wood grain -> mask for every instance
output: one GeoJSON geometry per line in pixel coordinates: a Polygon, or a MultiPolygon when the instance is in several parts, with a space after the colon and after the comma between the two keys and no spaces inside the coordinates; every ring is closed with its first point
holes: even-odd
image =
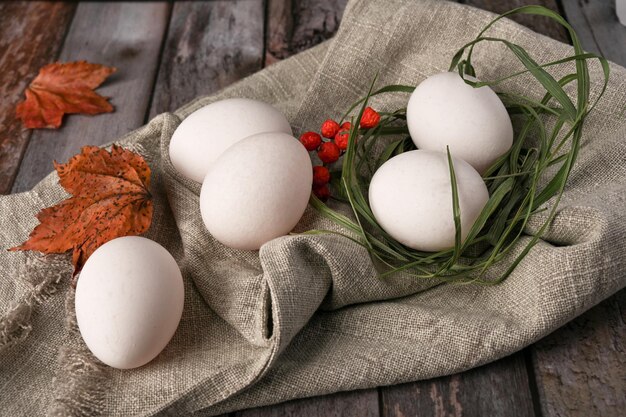
{"type": "Polygon", "coordinates": [[[267,0],[266,49],[265,61],[267,65],[309,48],[333,36],[339,28],[339,23],[348,0],[267,0]]]}
{"type": "Polygon", "coordinates": [[[532,350],[539,391],[542,399],[542,414],[546,417],[558,416],[579,417],[616,417],[625,415],[626,405],[626,289],[617,294],[555,332],[534,345],[532,350]]]}
{"type": "Polygon", "coordinates": [[[166,111],[172,111],[199,96],[210,94],[236,81],[261,69],[263,64],[264,14],[263,2],[256,0],[233,1],[227,0],[220,0],[209,2],[176,2],[172,10],[170,22],[149,112],[150,118],[166,111]]]}
{"type": "MultiPolygon", "coordinates": [[[[565,29],[560,25],[554,21],[548,18],[540,16],[522,15],[512,15],[511,19],[537,32],[566,43],[570,42],[569,37],[565,29]]],[[[535,0],[531,1],[527,0],[467,0],[462,2],[473,6],[500,14],[525,5],[541,5],[559,13],[560,11],[556,0],[535,0]]]]}
{"type": "MultiPolygon", "coordinates": [[[[538,391],[540,396],[543,417],[570,416],[575,417],[624,416],[626,407],[626,289],[617,294],[537,343],[530,348],[538,391]]],[[[604,0],[591,2],[573,1],[562,1],[566,17],[578,34],[585,49],[603,55],[607,58],[622,65],[626,65],[626,27],[621,26],[617,20],[612,2],[604,0]]]]}
{"type": "MultiPolygon", "coordinates": [[[[318,44],[335,35],[348,0],[266,0],[265,49],[264,65],[268,66],[318,44]]],[[[379,395],[376,389],[340,393],[292,401],[276,405],[247,410],[232,414],[232,417],[338,417],[379,417],[379,395]]]]}
{"type": "Polygon", "coordinates": [[[233,413],[231,417],[350,417],[379,417],[378,398],[378,394],[376,389],[364,390],[338,393],[321,397],[315,397],[287,402],[273,406],[256,408],[233,413]]]}
{"type": "Polygon", "coordinates": [[[177,2],[174,6],[169,30],[161,62],[150,113],[151,117],[165,111],[172,111],[194,98],[212,93],[262,68],[263,54],[264,7],[263,2],[256,0],[244,0],[234,1],[225,0],[208,2],[177,2]]]}
{"type": "Polygon", "coordinates": [[[592,1],[566,0],[563,4],[566,19],[576,30],[585,49],[592,52],[598,53],[621,65],[626,67],[626,27],[620,24],[615,13],[615,0],[596,0],[592,1]]]}
{"type": "MultiPolygon", "coordinates": [[[[524,357],[521,353],[486,366],[458,375],[398,386],[379,388],[381,394],[383,415],[390,416],[471,415],[534,416],[533,401],[524,357]]],[[[345,6],[344,2],[330,3],[319,1],[307,6],[309,10],[321,9],[325,12],[309,12],[301,7],[308,2],[292,0],[269,0],[266,33],[266,65],[288,57],[333,35],[336,30],[345,6]]],[[[549,20],[543,21],[521,16],[520,22],[539,32],[563,41],[569,40],[564,30],[549,20]]],[[[527,3],[522,1],[467,1],[478,7],[500,13],[527,3]]],[[[282,405],[266,407],[252,416],[273,416],[278,415],[309,416],[310,409],[289,408],[290,414],[285,414],[282,405]]],[[[326,396],[304,400],[307,406],[324,410],[335,401],[326,396]]],[[[352,401],[358,404],[368,404],[373,415],[378,415],[375,410],[376,402],[364,393],[355,392],[352,401]]],[[[556,2],[548,0],[540,2],[557,11],[556,2]]]]}
{"type": "Polygon", "coordinates": [[[530,417],[535,415],[525,364],[524,356],[519,353],[489,364],[452,376],[394,386],[381,388],[382,398],[381,417],[410,417],[427,416],[446,417],[451,416],[530,417]]]}
{"type": "MultiPolygon", "coordinates": [[[[389,417],[428,416],[535,416],[534,402],[538,402],[539,398],[533,398],[535,380],[529,377],[524,353],[519,353],[494,363],[456,375],[397,386],[381,388],[382,398],[382,416],[389,417]]],[[[564,42],[570,41],[566,32],[561,26],[546,18],[532,16],[516,15],[512,19],[535,31],[564,42]]],[[[495,1],[491,0],[468,0],[464,3],[499,14],[527,4],[540,4],[558,12],[558,7],[555,0],[526,1],[520,0],[495,1]]]]}
{"type": "Polygon", "coordinates": [[[209,2],[176,2],[172,10],[170,22],[149,112],[150,118],[166,111],[172,111],[197,97],[210,94],[236,81],[261,69],[263,64],[264,14],[263,2],[256,0],[220,0],[209,2]]]}
{"type": "Polygon", "coordinates": [[[119,71],[112,76],[97,91],[104,96],[112,97],[111,101],[115,108],[115,112],[96,116],[75,115],[65,116],[63,128],[57,130],[38,130],[32,136],[13,188],[14,192],[28,190],[52,170],[52,160],[64,162],[86,144],[100,145],[113,140],[143,124],[145,118],[158,65],[159,53],[169,17],[169,5],[165,3],[81,3],[78,7],[59,59],[64,62],[82,59],[92,62],[117,67],[119,71]]]}
{"type": "Polygon", "coordinates": [[[16,105],[23,100],[23,92],[28,84],[34,79],[41,67],[55,60],[59,53],[63,40],[77,5],[66,3],[31,2],[9,2],[0,4],[0,57],[0,130],[0,194],[6,194],[10,191],[31,133],[30,129],[25,129],[15,115],[16,105]]]}

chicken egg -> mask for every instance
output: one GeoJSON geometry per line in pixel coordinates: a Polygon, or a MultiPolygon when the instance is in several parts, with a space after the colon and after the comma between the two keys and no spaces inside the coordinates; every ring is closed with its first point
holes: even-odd
{"type": "Polygon", "coordinates": [[[157,243],[143,237],[129,236],[114,239],[99,247],[87,260],[81,272],[76,286],[75,303],[76,318],[80,332],[87,346],[96,357],[109,366],[122,369],[136,368],[149,362],[161,352],[173,336],[182,315],[184,300],[184,292],[182,276],[176,262],[166,249],[157,243]]]}
{"type": "MultiPolygon", "coordinates": [[[[407,108],[407,124],[412,140],[419,149],[445,152],[448,145],[452,155],[466,161],[482,174],[501,156],[511,148],[513,140],[513,130],[510,118],[503,103],[492,89],[487,86],[475,88],[465,83],[459,74],[454,72],[445,72],[430,76],[418,85],[409,100],[407,108]]],[[[471,77],[465,76],[470,80],[478,81],[471,77]]]]}
{"type": "Polygon", "coordinates": [[[169,156],[174,167],[184,176],[196,182],[201,182],[211,166],[224,151],[242,139],[254,134],[266,132],[281,132],[292,135],[292,131],[289,123],[282,113],[270,105],[261,101],[244,98],[234,98],[214,102],[195,111],[182,121],[172,136],[169,146],[169,156]]]}
{"type": "Polygon", "coordinates": [[[208,230],[218,241],[232,248],[250,250],[255,250],[268,241],[290,232],[301,218],[307,206],[311,191],[312,181],[312,164],[308,153],[299,141],[292,136],[284,133],[262,133],[245,138],[230,148],[213,164],[203,182],[200,197],[200,208],[202,219],[208,230]]]}
{"type": "MultiPolygon", "coordinates": [[[[381,227],[396,240],[411,248],[422,251],[439,251],[453,247],[455,242],[455,228],[453,216],[451,183],[447,153],[420,150],[416,150],[403,153],[388,160],[375,173],[370,183],[369,192],[369,204],[375,218],[381,227]]],[[[489,198],[487,187],[481,177],[471,165],[461,159],[453,158],[453,166],[455,171],[460,209],[462,239],[464,240],[489,198]]]]}

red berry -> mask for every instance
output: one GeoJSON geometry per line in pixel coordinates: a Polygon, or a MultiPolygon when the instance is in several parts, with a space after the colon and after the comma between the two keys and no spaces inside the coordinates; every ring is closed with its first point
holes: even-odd
{"type": "Polygon", "coordinates": [[[321,134],[325,137],[331,139],[334,137],[340,128],[339,124],[333,120],[331,119],[327,119],[322,125],[321,130],[321,134]]]}
{"type": "Polygon", "coordinates": [[[323,163],[332,163],[338,160],[340,154],[340,150],[338,146],[333,142],[325,142],[321,144],[321,145],[318,151],[318,156],[323,163]]]}
{"type": "Polygon", "coordinates": [[[367,129],[376,127],[379,123],[380,119],[380,114],[370,107],[366,107],[364,111],[360,123],[360,127],[367,129]]]}
{"type": "Polygon", "coordinates": [[[313,166],[313,186],[320,186],[326,184],[330,181],[331,176],[329,171],[327,167],[321,166],[313,166]]]}
{"type": "Polygon", "coordinates": [[[310,132],[304,132],[300,137],[300,141],[308,151],[313,151],[317,149],[320,145],[322,141],[321,136],[317,133],[309,131],[310,132]]]}
{"type": "Polygon", "coordinates": [[[352,126],[351,123],[351,122],[346,121],[341,125],[340,130],[350,130],[352,126]]]}
{"type": "Polygon", "coordinates": [[[337,145],[340,150],[346,150],[348,146],[349,136],[349,131],[347,130],[340,130],[336,135],[334,139],[335,144],[337,145]]]}
{"type": "Polygon", "coordinates": [[[313,194],[318,198],[323,201],[326,201],[330,196],[330,190],[327,184],[323,185],[313,187],[313,194]]]}

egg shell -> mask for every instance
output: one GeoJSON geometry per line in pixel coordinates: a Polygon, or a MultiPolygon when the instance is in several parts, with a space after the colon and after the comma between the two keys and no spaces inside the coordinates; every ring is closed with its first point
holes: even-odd
{"type": "MultiPolygon", "coordinates": [[[[451,184],[447,154],[423,150],[417,150],[400,154],[385,162],[375,173],[370,183],[369,192],[369,203],[375,218],[382,228],[395,239],[408,247],[422,251],[439,251],[453,247],[455,240],[455,227],[453,217],[451,184]]],[[[462,239],[464,239],[485,205],[489,197],[487,188],[483,180],[473,167],[461,159],[453,158],[460,208],[462,239]]]]}
{"type": "MultiPolygon", "coordinates": [[[[513,129],[511,120],[502,102],[493,90],[487,86],[475,88],[465,83],[459,74],[454,72],[446,72],[432,75],[419,84],[410,97],[407,107],[407,123],[410,134],[416,146],[420,149],[445,152],[448,145],[452,154],[471,164],[478,172],[482,173],[511,148],[513,140],[513,129]]],[[[474,77],[465,76],[469,79],[477,81],[474,77]]]]}
{"type": "Polygon", "coordinates": [[[225,150],[244,138],[258,133],[269,132],[281,132],[292,135],[292,131],[289,123],[283,114],[269,104],[256,100],[241,98],[234,98],[214,102],[197,110],[184,119],[175,131],[170,141],[169,150],[170,159],[176,170],[186,177],[197,182],[202,182],[209,168],[225,150]]]}
{"type": "Polygon", "coordinates": [[[248,250],[255,250],[268,241],[288,233],[295,227],[305,210],[310,196],[312,184],[312,164],[307,151],[294,137],[284,133],[264,133],[248,137],[230,148],[218,159],[209,171],[203,183],[200,196],[200,207],[202,218],[208,230],[218,241],[232,248],[248,250]]]}
{"type": "Polygon", "coordinates": [[[101,361],[114,368],[127,369],[139,367],[154,359],[164,348],[173,336],[182,315],[184,300],[184,290],[182,276],[176,262],[166,249],[157,243],[143,237],[129,236],[111,240],[100,247],[87,260],[81,272],[76,286],[75,307],[79,330],[88,348],[101,361]]]}

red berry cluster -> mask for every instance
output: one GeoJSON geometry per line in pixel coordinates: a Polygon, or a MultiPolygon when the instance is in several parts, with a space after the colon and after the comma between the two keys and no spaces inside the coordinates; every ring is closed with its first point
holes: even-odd
{"type": "MultiPolygon", "coordinates": [[[[316,166],[313,167],[313,193],[320,199],[324,201],[328,199],[330,195],[329,183],[331,178],[330,173],[326,165],[336,162],[339,158],[347,149],[350,132],[352,126],[350,122],[345,122],[341,125],[332,119],[328,119],[322,125],[320,131],[321,135],[313,131],[304,132],[300,137],[300,141],[308,151],[316,151],[319,158],[324,165],[316,166]]],[[[364,111],[360,123],[360,128],[365,129],[375,128],[380,122],[380,114],[370,107],[367,107],[364,111]]]]}

